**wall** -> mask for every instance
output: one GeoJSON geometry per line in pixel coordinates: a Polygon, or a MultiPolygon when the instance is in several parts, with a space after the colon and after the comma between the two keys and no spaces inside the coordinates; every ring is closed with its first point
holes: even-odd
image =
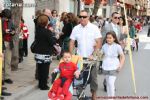
{"type": "Polygon", "coordinates": [[[35,9],[37,12],[37,10],[41,10],[45,8],[51,9],[51,10],[55,8],[55,1],[59,1],[57,0],[35,0],[35,2],[37,5],[35,9]]]}
{"type": "Polygon", "coordinates": [[[33,0],[24,0],[23,15],[24,21],[25,19],[25,24],[26,24],[29,30],[29,35],[28,44],[28,48],[29,48],[31,44],[34,39],[34,26],[33,17],[35,14],[35,1],[33,0]]]}
{"type": "Polygon", "coordinates": [[[40,9],[40,10],[46,8],[50,9],[51,10],[55,9],[56,10],[57,10],[59,14],[60,14],[65,11],[66,12],[75,12],[76,13],[77,6],[76,8],[75,5],[75,1],[77,0],[35,0],[35,1],[37,5],[35,9],[36,11],[40,9]]]}
{"type": "Polygon", "coordinates": [[[0,0],[0,12],[4,9],[3,5],[4,1],[2,0],[0,0]]]}

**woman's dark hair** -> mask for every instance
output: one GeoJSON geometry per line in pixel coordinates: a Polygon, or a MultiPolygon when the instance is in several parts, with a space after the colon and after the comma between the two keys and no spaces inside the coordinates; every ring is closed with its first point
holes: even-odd
{"type": "Polygon", "coordinates": [[[62,12],[61,15],[60,21],[64,21],[65,18],[67,14],[67,12],[62,12]]]}
{"type": "Polygon", "coordinates": [[[94,17],[91,15],[89,19],[91,23],[95,21],[95,17],[94,17]]]}
{"type": "Polygon", "coordinates": [[[11,19],[11,10],[7,9],[4,9],[1,14],[3,15],[1,16],[9,19],[11,19]]]}
{"type": "Polygon", "coordinates": [[[78,23],[78,20],[76,16],[72,13],[67,13],[66,17],[68,18],[68,22],[70,22],[76,24],[78,23]]]}
{"type": "Polygon", "coordinates": [[[111,31],[107,33],[105,39],[106,43],[107,43],[106,39],[108,35],[110,35],[115,39],[114,42],[118,44],[120,44],[118,40],[115,32],[113,31],[111,31]]]}
{"type": "Polygon", "coordinates": [[[123,22],[123,26],[127,25],[126,24],[125,18],[124,17],[120,17],[120,20],[121,18],[123,22]]]}
{"type": "Polygon", "coordinates": [[[42,13],[39,17],[38,15],[37,23],[39,26],[44,27],[48,25],[49,17],[47,15],[43,14],[42,13]]]}

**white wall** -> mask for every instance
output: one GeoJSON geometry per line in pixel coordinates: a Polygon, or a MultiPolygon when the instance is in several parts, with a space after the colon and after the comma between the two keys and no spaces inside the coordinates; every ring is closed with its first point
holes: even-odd
{"type": "Polygon", "coordinates": [[[0,0],[0,12],[4,9],[4,5],[2,4],[4,4],[4,0],[0,0]]]}
{"type": "Polygon", "coordinates": [[[62,12],[70,12],[70,4],[69,6],[70,2],[69,0],[59,0],[59,11],[58,11],[60,15],[62,12]]]}
{"type": "Polygon", "coordinates": [[[24,0],[23,16],[24,20],[25,20],[25,24],[27,25],[29,32],[28,46],[28,48],[29,48],[31,44],[34,39],[34,26],[33,17],[35,14],[35,9],[34,5],[31,7],[27,6],[26,4],[32,5],[30,4],[35,4],[35,1],[33,0],[24,0]]]}

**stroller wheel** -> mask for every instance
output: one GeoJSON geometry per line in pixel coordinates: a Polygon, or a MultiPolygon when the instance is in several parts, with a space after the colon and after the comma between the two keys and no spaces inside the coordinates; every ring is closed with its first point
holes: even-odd
{"type": "Polygon", "coordinates": [[[76,93],[78,98],[80,99],[78,100],[87,100],[85,98],[86,96],[83,91],[83,90],[82,86],[78,86],[76,89],[76,93]]]}
{"type": "Polygon", "coordinates": [[[91,100],[91,98],[86,96],[84,97],[83,97],[80,99],[78,100],[91,100]]]}

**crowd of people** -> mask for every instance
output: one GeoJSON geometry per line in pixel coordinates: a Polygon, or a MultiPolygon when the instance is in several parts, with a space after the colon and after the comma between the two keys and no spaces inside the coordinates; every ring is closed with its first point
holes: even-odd
{"type": "MultiPolygon", "coordinates": [[[[125,59],[125,55],[128,51],[127,45],[128,43],[127,38],[129,34],[131,41],[130,45],[134,51],[135,47],[138,52],[138,45],[139,41],[138,34],[142,29],[143,26],[146,25],[149,19],[145,17],[138,18],[134,17],[135,18],[128,17],[129,26],[127,26],[124,15],[117,12],[113,12],[110,18],[102,18],[101,16],[97,16],[93,15],[89,16],[85,10],[82,10],[78,16],[72,13],[64,12],[59,16],[56,10],[45,9],[36,11],[36,15],[34,20],[35,26],[35,34],[34,41],[31,46],[31,50],[34,56],[36,63],[35,79],[39,81],[38,86],[41,90],[48,90],[49,86],[47,85],[47,81],[49,77],[49,70],[53,54],[59,58],[64,56],[63,52],[70,52],[72,56],[72,54],[76,54],[82,57],[86,58],[93,59],[93,53],[97,51],[102,51],[104,56],[102,61],[102,65],[103,73],[105,77],[103,84],[104,84],[104,89],[107,93],[108,96],[115,96],[115,83],[116,77],[118,73],[122,69],[125,59]]],[[[3,79],[3,83],[13,84],[13,80],[11,80],[11,61],[12,49],[14,46],[12,37],[15,35],[15,28],[11,18],[11,11],[7,9],[4,9],[1,14],[2,20],[3,45],[3,54],[0,55],[4,60],[4,67],[5,74],[3,79]]],[[[23,60],[23,57],[28,57],[28,40],[29,34],[28,29],[23,18],[20,18],[20,22],[19,45],[19,60],[20,64],[23,60]]],[[[96,100],[96,92],[98,88],[97,75],[97,66],[93,66],[91,73],[91,77],[90,85],[92,97],[92,100],[96,100]]],[[[6,92],[2,91],[2,95],[12,95],[6,92]]],[[[62,94],[65,96],[67,93],[62,94]]],[[[68,65],[71,67],[73,65],[68,65]]]]}

